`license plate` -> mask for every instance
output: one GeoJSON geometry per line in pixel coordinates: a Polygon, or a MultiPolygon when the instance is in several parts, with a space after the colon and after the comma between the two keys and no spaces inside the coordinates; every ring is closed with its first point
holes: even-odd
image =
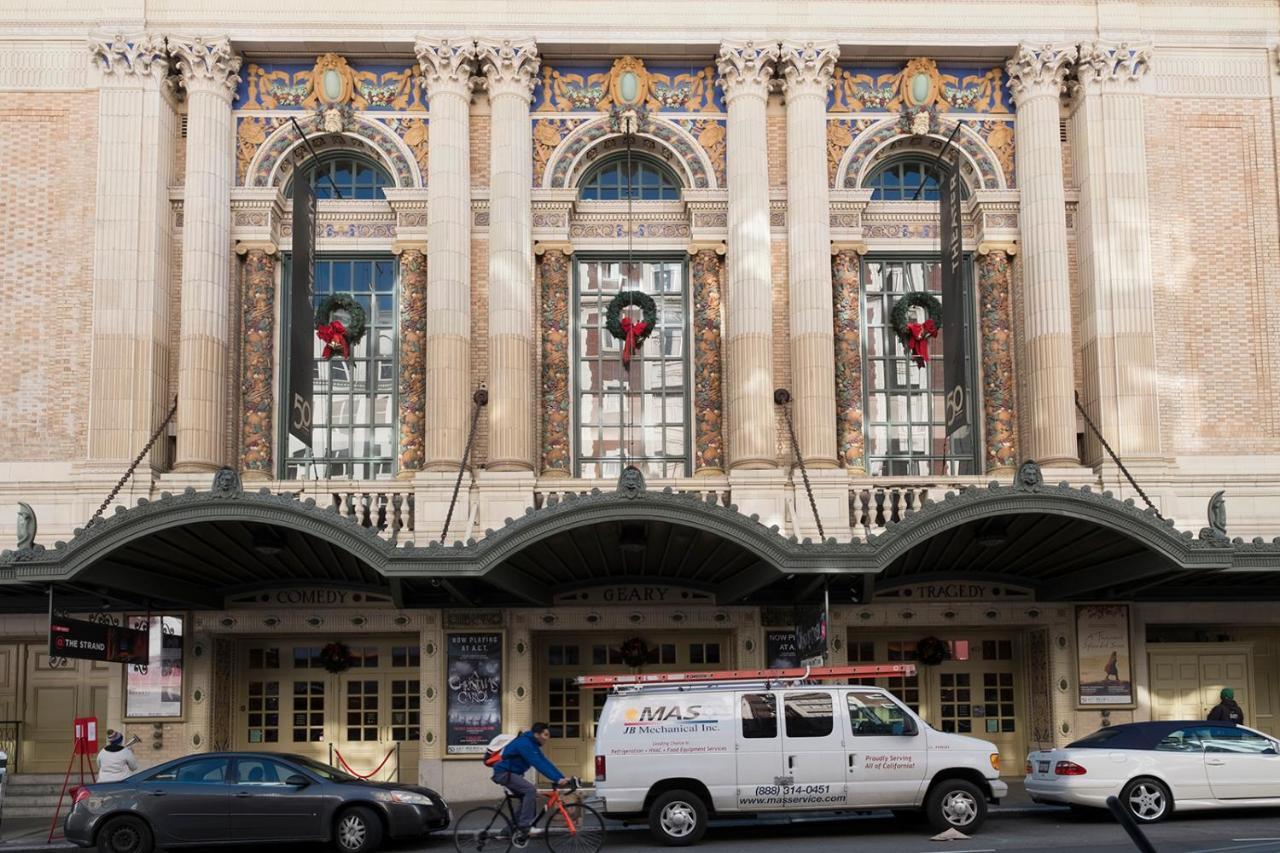
{"type": "Polygon", "coordinates": [[[1038,761],[1038,772],[1044,774],[1048,774],[1050,767],[1050,761],[1038,761]]]}

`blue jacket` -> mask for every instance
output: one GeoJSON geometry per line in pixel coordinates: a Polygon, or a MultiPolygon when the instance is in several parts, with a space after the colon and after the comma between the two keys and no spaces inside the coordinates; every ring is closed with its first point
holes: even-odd
{"type": "Polygon", "coordinates": [[[532,766],[541,774],[554,782],[565,778],[555,765],[544,755],[538,742],[532,733],[527,731],[521,733],[503,749],[503,759],[493,767],[494,773],[507,772],[522,775],[532,766]]]}

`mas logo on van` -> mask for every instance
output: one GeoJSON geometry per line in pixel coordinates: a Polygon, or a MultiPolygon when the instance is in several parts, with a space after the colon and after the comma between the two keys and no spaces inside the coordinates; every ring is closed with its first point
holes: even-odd
{"type": "Polygon", "coordinates": [[[702,705],[647,705],[640,708],[629,708],[624,712],[623,733],[653,732],[696,731],[718,725],[720,720],[704,717],[702,705]]]}

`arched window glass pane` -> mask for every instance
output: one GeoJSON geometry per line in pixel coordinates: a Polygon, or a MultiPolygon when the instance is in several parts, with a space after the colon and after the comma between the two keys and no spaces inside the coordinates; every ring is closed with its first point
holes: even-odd
{"type": "Polygon", "coordinates": [[[650,159],[633,155],[628,179],[626,158],[612,158],[598,165],[583,178],[579,185],[581,198],[585,200],[626,200],[629,186],[632,200],[661,201],[679,200],[681,185],[670,170],[650,159]]]}
{"type": "MultiPolygon", "coordinates": [[[[913,158],[902,158],[884,163],[866,179],[863,187],[873,189],[871,201],[937,201],[939,197],[939,187],[945,173],[936,163],[929,159],[913,158]]],[[[967,185],[961,196],[968,198],[967,185]]]]}
{"type": "MultiPolygon", "coordinates": [[[[379,166],[364,159],[345,154],[337,154],[321,157],[314,171],[312,185],[317,201],[340,198],[348,200],[381,200],[385,198],[383,188],[394,185],[389,174],[379,166]]],[[[293,185],[292,179],[286,191],[287,196],[292,197],[293,185]]]]}

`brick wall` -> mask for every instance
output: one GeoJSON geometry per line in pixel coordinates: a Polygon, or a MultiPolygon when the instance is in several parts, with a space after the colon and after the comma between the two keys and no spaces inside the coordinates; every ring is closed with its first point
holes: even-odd
{"type": "MultiPolygon", "coordinates": [[[[488,237],[479,237],[472,240],[471,272],[472,287],[471,300],[471,365],[470,386],[473,391],[483,384],[487,386],[489,361],[488,342],[488,237]]],[[[487,462],[489,427],[487,407],[477,427],[476,439],[472,454],[472,467],[487,462]]],[[[468,401],[468,427],[470,423],[470,402],[468,401]]]]}
{"type": "Polygon", "coordinates": [[[6,459],[17,461],[76,460],[86,456],[92,319],[92,289],[98,97],[95,93],[0,94],[0,158],[4,175],[4,204],[0,206],[0,231],[6,239],[0,264],[0,302],[4,307],[6,324],[16,331],[8,349],[12,363],[0,375],[0,442],[6,459]]]}

